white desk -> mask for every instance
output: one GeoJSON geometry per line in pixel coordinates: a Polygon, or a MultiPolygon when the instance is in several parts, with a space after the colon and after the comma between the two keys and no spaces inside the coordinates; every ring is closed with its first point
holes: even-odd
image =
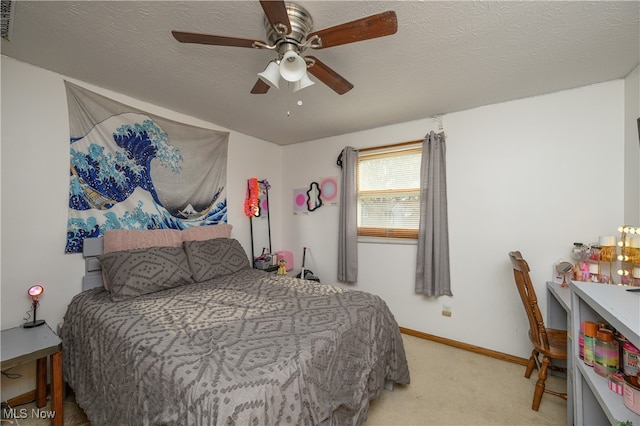
{"type": "MultiPolygon", "coordinates": [[[[578,335],[581,322],[586,320],[598,322],[605,321],[623,334],[632,343],[636,346],[640,345],[640,294],[629,292],[623,286],[571,281],[572,315],[571,328],[574,335],[578,335]]],[[[575,339],[569,353],[575,364],[574,373],[575,415],[577,424],[610,424],[615,425],[620,421],[631,421],[634,426],[640,426],[640,415],[634,413],[624,405],[622,396],[616,394],[609,390],[606,378],[596,375],[592,368],[587,367],[578,357],[579,348],[578,343],[575,339]]]]}
{"type": "MultiPolygon", "coordinates": [[[[567,330],[567,350],[570,354],[572,337],[571,334],[571,293],[569,287],[562,287],[558,284],[553,282],[547,282],[547,314],[546,327],[556,329],[567,330]]],[[[573,370],[572,359],[568,355],[566,365],[558,365],[567,368],[567,425],[573,425],[574,410],[573,406],[574,402],[573,393],[573,370]]]]}
{"type": "Polygon", "coordinates": [[[608,389],[607,380],[594,373],[592,368],[588,368],[578,356],[579,342],[571,336],[579,336],[580,322],[587,320],[599,322],[604,320],[625,335],[633,344],[640,345],[640,294],[628,292],[622,286],[572,281],[569,289],[560,287],[557,283],[547,282],[547,326],[551,328],[563,328],[562,325],[568,325],[568,356],[567,360],[568,374],[567,380],[568,404],[568,425],[575,423],[579,425],[601,425],[609,423],[614,425],[619,421],[631,420],[634,426],[640,426],[640,417],[624,406],[622,398],[608,389]]]}
{"type": "Polygon", "coordinates": [[[36,406],[40,408],[46,405],[47,388],[46,384],[47,378],[47,355],[51,362],[51,408],[53,412],[51,423],[55,426],[63,426],[63,383],[62,360],[62,341],[46,323],[40,326],[32,328],[17,327],[1,331],[0,335],[1,345],[0,367],[3,371],[31,361],[36,361],[36,406]]]}

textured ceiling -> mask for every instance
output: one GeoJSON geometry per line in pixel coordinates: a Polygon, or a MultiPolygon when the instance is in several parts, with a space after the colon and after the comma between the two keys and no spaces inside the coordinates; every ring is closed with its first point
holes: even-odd
{"type": "Polygon", "coordinates": [[[355,85],[354,89],[340,97],[321,82],[295,93],[282,84],[280,90],[271,89],[266,95],[252,95],[248,93],[274,53],[266,50],[178,43],[169,32],[175,30],[266,40],[259,1],[107,1],[62,2],[17,0],[11,41],[2,40],[2,54],[55,72],[220,125],[239,132],[283,145],[357,131],[624,77],[640,62],[640,1],[609,2],[513,1],[299,1],[312,15],[316,31],[387,10],[397,11],[399,32],[392,36],[310,52],[355,85]]]}

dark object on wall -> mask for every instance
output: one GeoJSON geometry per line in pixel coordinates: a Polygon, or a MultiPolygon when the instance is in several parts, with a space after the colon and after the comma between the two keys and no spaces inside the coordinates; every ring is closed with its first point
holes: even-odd
{"type": "Polygon", "coordinates": [[[322,206],[321,192],[319,184],[316,182],[312,182],[308,191],[306,192],[307,196],[307,207],[308,211],[313,211],[317,209],[322,206]]]}
{"type": "Polygon", "coordinates": [[[318,277],[314,275],[312,271],[310,270],[305,269],[305,265],[306,251],[307,248],[305,246],[303,250],[302,271],[295,277],[297,278],[301,278],[305,280],[314,281],[319,283],[320,281],[318,277]]]}
{"type": "Polygon", "coordinates": [[[638,127],[638,131],[639,141],[640,143],[640,116],[637,120],[638,127]]]}

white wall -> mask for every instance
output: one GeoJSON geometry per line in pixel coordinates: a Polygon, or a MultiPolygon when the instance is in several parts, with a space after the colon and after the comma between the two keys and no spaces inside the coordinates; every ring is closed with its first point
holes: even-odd
{"type": "MultiPolygon", "coordinates": [[[[514,284],[507,252],[519,249],[529,262],[542,308],[546,314],[545,282],[550,279],[553,263],[561,258],[567,259],[574,241],[593,242],[601,235],[615,235],[623,217],[624,80],[615,81],[449,114],[443,118],[447,142],[447,175],[449,210],[452,297],[428,298],[414,294],[416,245],[359,243],[359,283],[349,287],[378,294],[386,301],[401,326],[522,357],[530,355],[526,317],[514,284]],[[453,317],[441,316],[442,304],[452,306],[453,317]]],[[[307,186],[313,179],[340,174],[335,160],[343,147],[349,145],[360,148],[420,139],[436,125],[430,118],[284,147],[283,155],[284,245],[295,250],[298,265],[302,245],[310,247],[312,255],[308,266],[325,283],[336,283],[338,208],[325,206],[306,216],[293,216],[291,194],[293,189],[307,186]]]]}
{"type": "MultiPolygon", "coordinates": [[[[69,165],[69,135],[66,97],[63,82],[63,76],[2,56],[1,61],[2,72],[1,183],[1,271],[0,294],[1,312],[0,327],[4,329],[20,325],[30,307],[30,300],[25,293],[33,283],[42,283],[45,289],[37,316],[44,319],[54,328],[61,321],[71,298],[80,291],[84,266],[81,254],[64,254],[68,205],[69,165]]],[[[248,177],[268,178],[274,189],[269,195],[273,203],[280,204],[280,170],[281,147],[231,130],[229,139],[228,162],[228,220],[234,227],[232,235],[242,243],[248,254],[251,248],[248,220],[242,211],[248,177]]],[[[225,131],[227,129],[87,84],[75,81],[75,83],[129,105],[167,118],[202,127],[225,131]]],[[[14,370],[25,375],[25,379],[18,382],[2,379],[2,398],[10,398],[33,389],[33,365],[14,370]]],[[[274,245],[279,245],[281,224],[277,216],[272,223],[274,245]]]]}
{"type": "Polygon", "coordinates": [[[625,190],[624,195],[625,199],[624,220],[625,223],[633,226],[640,226],[640,147],[637,120],[640,115],[640,64],[625,78],[625,160],[624,164],[625,174],[625,190]]]}
{"type": "MultiPolygon", "coordinates": [[[[544,311],[544,283],[550,276],[552,262],[567,257],[573,241],[590,242],[605,234],[612,235],[623,220],[624,105],[625,81],[619,80],[577,89],[459,112],[444,116],[448,150],[447,155],[453,297],[431,299],[413,294],[416,245],[359,244],[360,266],[359,282],[351,288],[377,293],[385,299],[402,326],[519,356],[528,356],[527,323],[514,286],[506,252],[519,248],[530,262],[544,311]],[[452,306],[452,318],[439,315],[443,304],[452,306]]],[[[24,292],[34,282],[42,282],[46,288],[39,313],[51,324],[61,321],[70,298],[80,290],[83,267],[81,255],[64,255],[68,189],[68,122],[63,76],[1,56],[2,77],[1,180],[1,239],[0,328],[18,326],[30,305],[24,292]]],[[[422,138],[435,124],[425,119],[311,142],[281,147],[236,132],[230,131],[228,178],[229,222],[234,225],[233,235],[250,251],[249,229],[242,209],[247,177],[267,178],[272,185],[271,201],[273,248],[293,250],[298,269],[303,245],[309,247],[306,264],[326,283],[336,283],[338,208],[327,206],[305,216],[292,215],[292,189],[305,187],[318,178],[339,175],[336,159],[343,146],[367,147],[422,138]]],[[[77,81],[89,89],[144,110],[182,122],[219,130],[227,129],[77,81]]],[[[9,398],[33,389],[33,366],[16,370],[26,376],[18,383],[2,380],[2,398],[9,398]]]]}

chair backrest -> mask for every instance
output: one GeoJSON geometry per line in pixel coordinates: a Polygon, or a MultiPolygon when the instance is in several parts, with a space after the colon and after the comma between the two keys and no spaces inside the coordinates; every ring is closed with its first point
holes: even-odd
{"type": "Polygon", "coordinates": [[[522,257],[520,251],[511,251],[509,255],[513,268],[514,276],[517,288],[520,294],[530,325],[529,336],[533,344],[538,347],[548,350],[549,347],[546,330],[540,309],[538,305],[535,289],[532,283],[529,275],[530,269],[527,262],[522,257]]]}

